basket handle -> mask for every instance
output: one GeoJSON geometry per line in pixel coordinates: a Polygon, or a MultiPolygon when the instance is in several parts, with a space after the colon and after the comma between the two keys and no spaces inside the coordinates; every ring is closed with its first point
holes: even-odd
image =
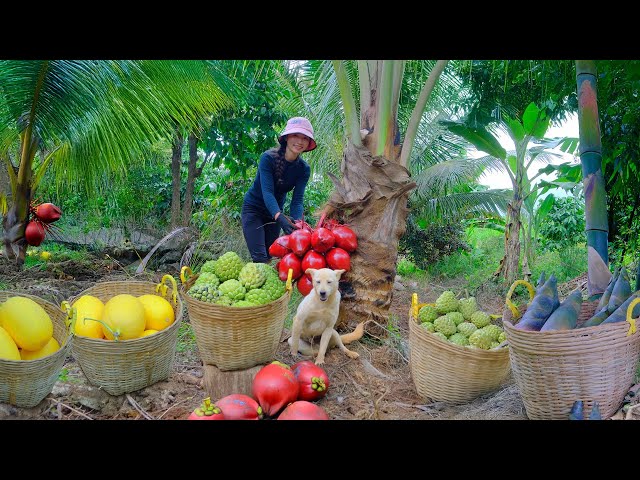
{"type": "Polygon", "coordinates": [[[518,285],[524,285],[527,289],[529,293],[529,303],[532,301],[535,295],[535,290],[533,286],[528,282],[524,280],[516,280],[511,286],[507,294],[505,301],[506,306],[509,308],[513,316],[513,319],[518,319],[521,315],[515,304],[511,301],[511,297],[514,293],[515,289],[518,285]]]}
{"type": "Polygon", "coordinates": [[[188,283],[187,282],[189,277],[193,276],[193,272],[189,266],[183,266],[180,272],[180,277],[182,284],[188,283]]]}
{"type": "Polygon", "coordinates": [[[626,336],[630,336],[636,332],[636,319],[632,318],[632,313],[635,306],[640,302],[640,298],[635,298],[629,305],[627,309],[626,316],[626,320],[630,325],[630,327],[626,335],[626,336]]]}
{"type": "Polygon", "coordinates": [[[157,284],[155,289],[156,293],[160,293],[163,297],[167,297],[168,286],[164,283],[169,280],[173,289],[172,292],[172,300],[174,305],[177,305],[177,283],[174,277],[169,274],[165,274],[162,278],[161,282],[157,284]]]}
{"type": "Polygon", "coordinates": [[[288,271],[287,279],[286,282],[285,287],[288,292],[291,293],[293,287],[292,286],[292,278],[293,270],[291,267],[288,271]]]}
{"type": "Polygon", "coordinates": [[[66,301],[62,301],[60,307],[62,312],[67,314],[65,321],[65,325],[67,326],[68,332],[73,335],[75,331],[75,325],[77,318],[77,309],[72,307],[69,302],[65,300],[66,301]]]}
{"type": "Polygon", "coordinates": [[[425,306],[435,306],[435,303],[418,303],[418,294],[414,292],[412,295],[411,307],[409,313],[410,318],[417,320],[418,318],[418,314],[421,308],[425,306]]]}

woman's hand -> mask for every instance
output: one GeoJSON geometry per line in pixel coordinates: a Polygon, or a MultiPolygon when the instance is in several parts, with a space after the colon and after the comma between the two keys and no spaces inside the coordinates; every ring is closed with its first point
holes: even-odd
{"type": "Polygon", "coordinates": [[[275,217],[276,222],[282,229],[286,235],[290,234],[296,228],[290,220],[283,214],[279,214],[282,212],[278,212],[275,217]]]}

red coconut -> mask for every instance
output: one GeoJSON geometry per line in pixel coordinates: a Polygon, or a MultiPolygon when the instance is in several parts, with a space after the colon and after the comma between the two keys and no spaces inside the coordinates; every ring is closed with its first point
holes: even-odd
{"type": "Polygon", "coordinates": [[[312,234],[311,239],[311,247],[317,252],[322,253],[326,252],[334,246],[335,242],[335,237],[331,230],[321,227],[316,229],[312,234]]]}
{"type": "Polygon", "coordinates": [[[283,256],[281,260],[277,263],[277,268],[279,277],[282,281],[286,281],[288,276],[288,272],[290,268],[293,270],[292,276],[292,280],[295,280],[302,276],[303,272],[301,265],[301,260],[292,251],[283,256]]]}
{"type": "Polygon", "coordinates": [[[335,246],[343,249],[348,252],[352,252],[356,250],[358,245],[357,241],[357,237],[354,231],[348,227],[344,225],[338,225],[331,230],[335,238],[335,246]]]}
{"type": "Polygon", "coordinates": [[[313,288],[313,284],[310,275],[305,274],[298,280],[297,285],[297,287],[299,291],[303,296],[307,296],[311,291],[313,288]]]}
{"type": "Polygon", "coordinates": [[[350,256],[348,252],[341,248],[335,247],[327,252],[325,256],[326,261],[329,267],[334,270],[343,269],[346,271],[350,271],[350,256]]]}
{"type": "Polygon", "coordinates": [[[285,408],[283,412],[279,415],[278,420],[329,420],[329,416],[322,408],[315,404],[304,400],[299,400],[292,403],[285,408]]]}
{"type": "Polygon", "coordinates": [[[210,401],[210,396],[204,399],[201,405],[192,412],[187,419],[190,420],[223,420],[225,419],[224,415],[219,407],[218,407],[210,401]]]}
{"type": "Polygon", "coordinates": [[[309,268],[320,269],[326,267],[326,262],[325,257],[321,254],[313,250],[309,250],[302,259],[301,266],[302,271],[305,272],[309,268]]]}
{"type": "Polygon", "coordinates": [[[289,236],[289,247],[293,253],[302,258],[311,246],[311,231],[304,229],[299,229],[293,231],[289,236]]]}
{"type": "Polygon", "coordinates": [[[222,398],[216,402],[217,407],[221,410],[226,420],[258,420],[262,418],[263,414],[262,409],[260,406],[254,399],[247,395],[241,394],[231,394],[222,398]]]}
{"type": "Polygon", "coordinates": [[[252,385],[252,393],[261,407],[264,414],[270,417],[274,416],[284,408],[289,403],[296,401],[299,390],[299,385],[293,373],[288,365],[276,361],[258,370],[255,376],[252,385]]]}
{"type": "Polygon", "coordinates": [[[330,385],[328,376],[323,368],[308,360],[304,360],[294,364],[291,369],[300,387],[298,396],[298,400],[315,401],[325,396],[330,385]]]}
{"type": "Polygon", "coordinates": [[[37,206],[35,210],[35,213],[39,220],[45,223],[51,223],[56,221],[60,219],[62,213],[60,208],[55,205],[51,203],[44,203],[37,206]]]}
{"type": "Polygon", "coordinates": [[[28,244],[34,246],[38,246],[44,241],[45,235],[45,229],[42,223],[36,220],[31,220],[27,225],[25,231],[25,239],[28,244]]]}

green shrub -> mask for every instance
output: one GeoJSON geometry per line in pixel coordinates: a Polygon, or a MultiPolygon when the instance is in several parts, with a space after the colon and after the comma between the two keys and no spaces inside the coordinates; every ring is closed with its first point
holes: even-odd
{"type": "Polygon", "coordinates": [[[540,226],[539,234],[540,238],[539,242],[543,251],[555,251],[581,243],[585,242],[585,229],[584,198],[581,196],[576,197],[572,196],[558,198],[540,226]]]}
{"type": "Polygon", "coordinates": [[[421,269],[427,269],[431,265],[443,259],[448,256],[462,251],[470,252],[471,248],[464,240],[464,231],[462,226],[458,225],[446,225],[430,224],[423,228],[418,225],[412,216],[408,216],[405,234],[401,238],[399,244],[399,252],[421,269]]]}

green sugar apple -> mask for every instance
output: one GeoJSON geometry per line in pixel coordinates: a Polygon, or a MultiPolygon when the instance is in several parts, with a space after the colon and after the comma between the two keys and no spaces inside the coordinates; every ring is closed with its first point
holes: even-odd
{"type": "Polygon", "coordinates": [[[469,336],[469,344],[478,348],[487,350],[491,347],[492,340],[488,333],[480,329],[478,329],[469,336]]]}
{"type": "Polygon", "coordinates": [[[431,322],[423,322],[419,324],[428,331],[433,333],[435,330],[434,324],[431,322]]]}
{"type": "Polygon", "coordinates": [[[194,285],[188,290],[188,294],[192,297],[198,300],[206,302],[214,302],[219,296],[217,288],[218,287],[207,284],[202,284],[198,285],[194,285]]]}
{"type": "Polygon", "coordinates": [[[419,310],[418,317],[418,322],[433,322],[439,315],[435,307],[430,305],[425,305],[419,310]]]}
{"type": "Polygon", "coordinates": [[[233,301],[229,296],[223,295],[215,299],[213,303],[221,305],[230,306],[233,304],[233,301]]]}
{"type": "Polygon", "coordinates": [[[478,310],[476,299],[475,297],[464,298],[459,300],[458,311],[463,314],[464,320],[469,321],[472,314],[478,310]]]}
{"type": "Polygon", "coordinates": [[[215,261],[214,267],[214,272],[218,277],[221,282],[224,282],[231,279],[237,279],[240,272],[244,265],[244,263],[237,253],[232,251],[228,251],[221,256],[215,261]]]}
{"type": "Polygon", "coordinates": [[[497,341],[500,343],[506,341],[506,334],[503,330],[498,337],[497,341]]]}
{"type": "Polygon", "coordinates": [[[467,322],[463,322],[457,326],[457,331],[462,334],[468,337],[474,332],[478,329],[477,328],[473,323],[467,322]]]}
{"type": "Polygon", "coordinates": [[[238,275],[238,279],[243,286],[248,290],[260,288],[266,282],[266,272],[261,263],[255,263],[249,262],[243,266],[238,275]]]}
{"type": "Polygon", "coordinates": [[[218,288],[221,296],[226,296],[230,298],[233,302],[244,299],[246,292],[245,288],[238,280],[234,279],[230,279],[222,283],[218,288]]]}
{"type": "Polygon", "coordinates": [[[464,318],[461,312],[450,312],[445,315],[449,318],[454,322],[456,326],[464,322],[464,318]]]}
{"type": "Polygon", "coordinates": [[[454,321],[444,315],[437,318],[433,323],[436,331],[441,333],[448,337],[453,334],[457,332],[457,327],[454,322],[454,321]]]}
{"type": "Polygon", "coordinates": [[[436,332],[432,335],[434,335],[446,341],[447,340],[447,336],[440,332],[436,332]]]}
{"type": "Polygon", "coordinates": [[[268,291],[261,288],[255,288],[257,289],[252,289],[247,292],[244,299],[249,302],[250,302],[254,305],[260,305],[268,303],[271,301],[270,295],[268,291]]]}
{"type": "Polygon", "coordinates": [[[450,342],[461,346],[469,345],[469,341],[468,338],[464,335],[460,333],[456,333],[452,335],[448,338],[449,343],[450,342]]]}
{"type": "Polygon", "coordinates": [[[471,317],[470,321],[479,329],[490,324],[490,316],[486,313],[482,311],[475,311],[471,316],[471,317]]]}
{"type": "Polygon", "coordinates": [[[499,335],[503,332],[501,328],[498,326],[494,324],[490,324],[483,327],[482,326],[482,330],[483,330],[489,334],[493,341],[498,341],[499,335]]]}
{"type": "Polygon", "coordinates": [[[204,284],[211,285],[215,288],[219,286],[220,282],[219,278],[215,274],[211,272],[201,272],[193,285],[195,286],[204,284]]]}
{"type": "Polygon", "coordinates": [[[445,314],[450,312],[457,311],[459,302],[455,297],[454,291],[444,291],[436,300],[436,310],[441,314],[445,314]]]}

